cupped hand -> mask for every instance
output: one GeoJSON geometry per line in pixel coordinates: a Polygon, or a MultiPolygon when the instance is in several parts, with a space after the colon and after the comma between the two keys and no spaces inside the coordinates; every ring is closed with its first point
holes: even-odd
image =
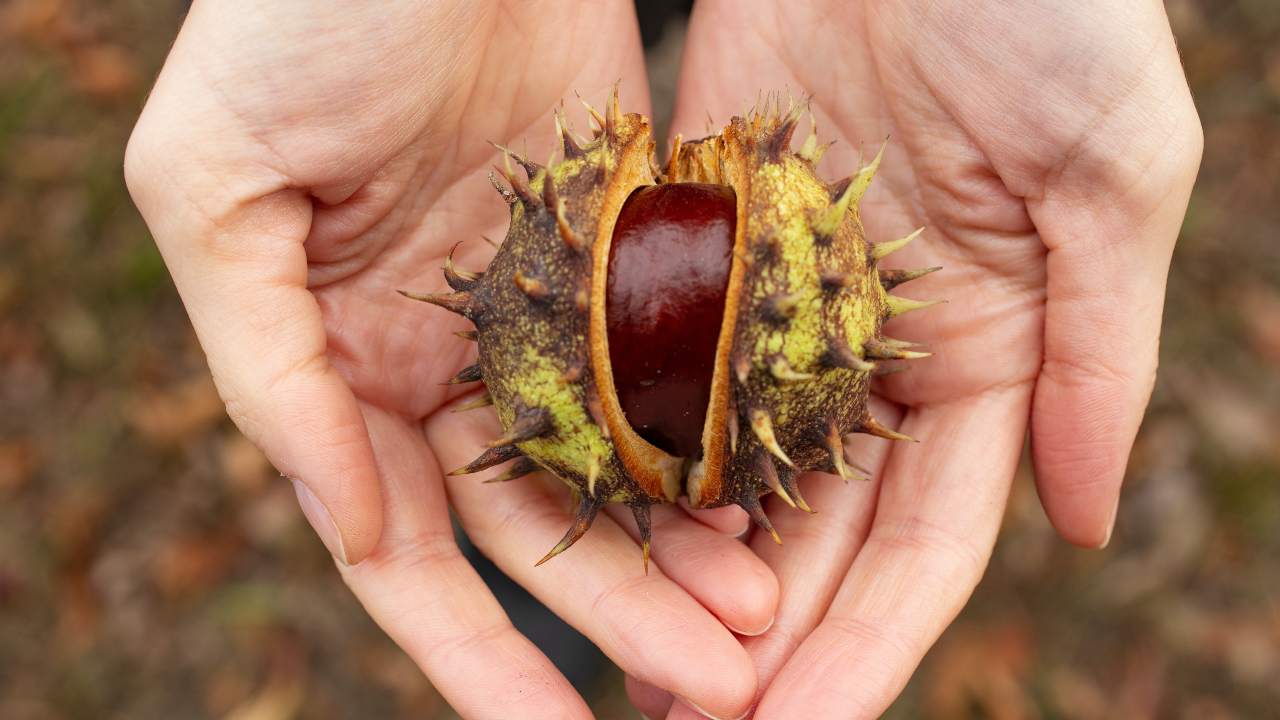
{"type": "Polygon", "coordinates": [[[161,248],[233,420],[294,483],[304,510],[366,608],[465,717],[589,717],[585,704],[544,656],[516,630],[455,546],[448,505],[483,553],[601,647],[626,671],[720,715],[739,715],[753,699],[756,676],[746,652],[725,625],[753,633],[772,621],[777,583],[764,563],[723,529],[671,508],[656,514],[654,568],[644,575],[632,525],[604,517],[571,552],[535,570],[533,563],[562,536],[570,521],[563,490],[534,477],[494,487],[473,476],[444,478],[444,472],[472,460],[499,431],[490,409],[454,415],[464,390],[441,383],[474,360],[474,344],[453,335],[467,325],[437,308],[405,299],[395,290],[443,291],[440,267],[451,246],[463,240],[455,261],[480,270],[494,251],[480,237],[505,233],[505,207],[484,178],[496,154],[485,142],[527,143],[529,157],[545,160],[554,146],[552,111],[575,90],[600,97],[620,77],[627,106],[647,111],[641,50],[630,3],[412,2],[366,3],[205,1],[195,2],[130,142],[125,166],[129,187],[161,248]]]}
{"type": "MultiPolygon", "coordinates": [[[[820,167],[829,177],[850,173],[889,137],[882,167],[861,209],[870,240],[885,242],[924,225],[923,237],[890,259],[898,267],[944,266],[944,270],[897,289],[902,295],[950,302],[891,321],[890,336],[927,343],[935,357],[913,363],[911,371],[883,378],[880,413],[921,442],[896,444],[859,436],[850,454],[873,469],[874,484],[841,484],[829,476],[809,477],[804,495],[819,514],[807,517],[774,501],[768,511],[785,544],[758,537],[751,543],[777,574],[783,590],[777,620],[771,631],[746,641],[761,676],[756,718],[872,718],[891,704],[929,647],[962,607],[986,567],[1028,428],[1040,495],[1049,519],[1067,540],[1085,547],[1102,547],[1109,540],[1127,456],[1151,391],[1168,262],[1200,158],[1202,137],[1162,5],[1154,0],[1123,2],[792,3],[702,0],[692,17],[673,128],[687,137],[702,135],[707,110],[718,122],[743,109],[762,87],[809,95],[822,140],[837,140],[820,167]]],[[[632,700],[651,717],[666,711],[672,699],[657,688],[631,681],[632,700]]],[[[669,717],[695,715],[678,702],[669,717]]]]}

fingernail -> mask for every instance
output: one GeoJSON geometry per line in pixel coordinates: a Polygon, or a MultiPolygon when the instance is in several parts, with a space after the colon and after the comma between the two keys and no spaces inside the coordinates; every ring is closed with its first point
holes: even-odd
{"type": "Polygon", "coordinates": [[[747,631],[736,628],[726,623],[724,625],[736,634],[744,636],[753,637],[761,635],[767,632],[772,626],[776,619],[776,615],[771,617],[764,627],[755,631],[747,631]]]}
{"type": "Polygon", "coordinates": [[[300,506],[306,518],[325,546],[334,557],[344,564],[348,564],[346,554],[341,535],[331,515],[327,509],[307,486],[300,481],[291,479],[300,506]]]}
{"type": "Polygon", "coordinates": [[[1119,497],[1112,509],[1107,525],[1106,533],[1102,541],[1097,547],[1098,550],[1104,549],[1109,545],[1117,520],[1119,505],[1119,497]]]}
{"type": "Polygon", "coordinates": [[[735,718],[722,718],[711,714],[701,708],[694,703],[682,697],[679,700],[693,710],[703,716],[712,720],[743,720],[749,716],[751,712],[750,708],[745,712],[735,718]]]}

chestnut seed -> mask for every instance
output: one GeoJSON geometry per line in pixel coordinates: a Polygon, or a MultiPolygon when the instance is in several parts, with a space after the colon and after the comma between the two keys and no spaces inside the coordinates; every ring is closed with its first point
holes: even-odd
{"type": "Polygon", "coordinates": [[[612,370],[620,404],[630,424],[641,437],[672,455],[695,458],[701,457],[701,437],[709,400],[717,340],[723,318],[736,220],[735,193],[727,186],[696,183],[674,183],[638,188],[625,202],[614,227],[608,267],[606,318],[612,370]]]}

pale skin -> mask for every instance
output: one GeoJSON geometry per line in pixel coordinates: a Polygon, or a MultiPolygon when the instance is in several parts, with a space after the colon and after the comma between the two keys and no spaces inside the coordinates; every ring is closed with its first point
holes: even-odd
{"type": "Polygon", "coordinates": [[[948,298],[950,304],[894,320],[892,335],[927,342],[936,356],[882,385],[881,419],[924,441],[906,446],[860,437],[850,453],[875,471],[876,482],[857,486],[814,476],[803,487],[816,516],[769,507],[786,543],[734,540],[745,518],[734,512],[656,514],[654,567],[644,576],[628,513],[609,514],[572,550],[540,568],[531,567],[569,524],[562,490],[528,479],[497,487],[443,473],[470,460],[499,429],[488,410],[450,414],[465,390],[438,384],[474,359],[474,345],[451,335],[467,323],[394,294],[396,288],[438,292],[442,257],[459,239],[458,264],[479,270],[493,251],[479,236],[502,237],[506,213],[484,177],[498,140],[545,160],[552,146],[551,111],[576,91],[599,101],[617,78],[626,109],[647,112],[641,51],[630,2],[258,3],[196,1],[129,144],[126,178],[175,279],[232,419],[298,487],[308,517],[369,612],[465,717],[590,717],[587,706],[542,654],[515,630],[454,545],[448,507],[487,556],[595,642],[628,673],[632,699],[646,715],[738,717],[874,718],[885,708],[972,591],[990,553],[1016,462],[1029,427],[1040,494],[1053,525],[1071,542],[1096,548],[1109,538],[1126,457],[1151,388],[1167,264],[1200,156],[1201,134],[1159,2],[908,4],[700,2],[690,30],[674,127],[689,137],[703,134],[707,112],[721,123],[766,88],[811,94],[822,140],[838,140],[821,167],[826,174],[847,173],[889,135],[885,163],[862,212],[871,239],[884,241],[924,224],[925,235],[894,258],[894,266],[944,265],[946,270],[900,289],[905,296],[948,298]]]}

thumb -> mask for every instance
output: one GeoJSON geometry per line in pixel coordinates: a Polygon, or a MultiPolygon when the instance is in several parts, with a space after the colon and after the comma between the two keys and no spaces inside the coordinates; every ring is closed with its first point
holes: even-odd
{"type": "Polygon", "coordinates": [[[311,227],[312,203],[306,192],[289,188],[276,174],[252,165],[215,168],[182,152],[189,145],[160,140],[152,127],[183,127],[158,111],[143,114],[126,154],[126,179],[131,193],[151,229],[190,316],[229,414],[249,439],[259,446],[282,474],[294,480],[304,512],[331,553],[345,564],[357,563],[370,553],[381,534],[382,510],[377,467],[365,424],[351,389],[327,360],[325,331],[318,303],[306,286],[308,267],[303,243],[311,227]]]}
{"type": "Polygon", "coordinates": [[[1114,106],[1103,124],[1092,128],[1038,201],[1027,206],[1048,250],[1044,361],[1036,387],[1031,424],[1032,452],[1042,501],[1051,522],[1067,540],[1083,546],[1102,547],[1111,539],[1126,462],[1155,381],[1160,329],[1168,268],[1203,151],[1202,131],[1174,49],[1173,39],[1165,28],[1164,56],[1151,61],[1143,83],[1131,90],[1127,104],[1114,106]]]}

